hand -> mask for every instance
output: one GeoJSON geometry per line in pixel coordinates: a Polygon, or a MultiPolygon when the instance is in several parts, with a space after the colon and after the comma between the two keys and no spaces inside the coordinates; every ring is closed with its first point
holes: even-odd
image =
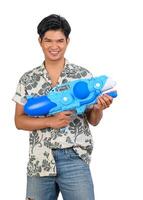
{"type": "Polygon", "coordinates": [[[69,125],[69,124],[72,120],[72,116],[74,112],[72,111],[66,111],[58,113],[51,117],[50,118],[50,126],[51,128],[55,128],[56,129],[65,127],[69,125]]]}
{"type": "Polygon", "coordinates": [[[112,104],[113,98],[110,96],[106,94],[101,95],[103,96],[99,96],[98,100],[96,104],[94,104],[93,109],[96,110],[103,110],[107,108],[112,104]]]}

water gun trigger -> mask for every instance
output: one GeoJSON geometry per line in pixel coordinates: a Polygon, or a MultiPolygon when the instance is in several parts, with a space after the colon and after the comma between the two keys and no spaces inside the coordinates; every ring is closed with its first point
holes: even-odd
{"type": "Polygon", "coordinates": [[[80,115],[84,113],[86,109],[86,106],[83,106],[76,108],[76,111],[78,115],[80,115]]]}

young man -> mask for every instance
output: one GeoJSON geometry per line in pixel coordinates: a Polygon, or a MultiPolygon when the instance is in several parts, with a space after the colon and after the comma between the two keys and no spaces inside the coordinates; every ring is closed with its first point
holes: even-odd
{"type": "Polygon", "coordinates": [[[27,170],[27,193],[26,198],[32,200],[57,200],[59,192],[61,192],[64,200],[94,200],[94,189],[89,166],[90,158],[93,148],[92,141],[92,137],[90,132],[88,123],[93,125],[97,125],[101,119],[103,109],[109,107],[112,102],[112,98],[107,95],[102,95],[98,100],[97,104],[83,114],[73,118],[73,111],[67,111],[56,114],[54,116],[36,117],[31,117],[24,114],[23,108],[27,95],[43,95],[48,93],[55,85],[81,78],[89,78],[93,76],[89,71],[81,67],[67,61],[64,57],[65,52],[70,40],[69,36],[71,29],[69,24],[66,19],[58,15],[52,14],[41,21],[38,26],[39,42],[44,54],[45,58],[44,62],[38,67],[24,74],[21,78],[18,84],[16,93],[13,99],[16,103],[15,118],[16,128],[30,131],[29,140],[30,149],[29,152],[29,160],[27,170]],[[61,131],[63,127],[66,127],[65,131],[61,131]]]}

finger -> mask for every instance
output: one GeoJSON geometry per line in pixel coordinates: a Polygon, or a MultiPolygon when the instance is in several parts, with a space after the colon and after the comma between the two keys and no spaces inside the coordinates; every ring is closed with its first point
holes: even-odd
{"type": "Polygon", "coordinates": [[[111,105],[112,101],[109,97],[104,95],[103,98],[104,101],[107,107],[109,107],[111,105]]]}
{"type": "Polygon", "coordinates": [[[72,118],[73,114],[68,115],[63,113],[60,114],[60,119],[63,120],[71,121],[73,117],[72,118]]]}
{"type": "Polygon", "coordinates": [[[62,119],[67,117],[73,115],[73,112],[71,111],[62,111],[64,112],[60,112],[56,114],[55,114],[58,118],[62,119]]]}
{"type": "Polygon", "coordinates": [[[103,99],[107,105],[110,105],[112,103],[113,99],[112,97],[106,94],[103,94],[101,97],[101,99],[103,99]]]}
{"type": "Polygon", "coordinates": [[[72,120],[63,120],[62,124],[67,126],[67,124],[68,126],[71,121],[72,120]]]}
{"type": "Polygon", "coordinates": [[[108,107],[109,107],[107,101],[106,103],[105,97],[101,96],[99,97],[99,101],[101,105],[103,108],[104,109],[108,107]]]}
{"type": "Polygon", "coordinates": [[[75,111],[64,111],[62,112],[63,114],[68,116],[69,114],[69,116],[75,113],[73,112],[75,111]]]}
{"type": "Polygon", "coordinates": [[[103,97],[106,97],[112,104],[113,99],[110,95],[106,94],[104,94],[103,97]]]}
{"type": "Polygon", "coordinates": [[[72,121],[72,117],[70,116],[66,116],[62,119],[68,122],[71,122],[72,121]]]}
{"type": "Polygon", "coordinates": [[[98,108],[103,110],[104,108],[104,103],[102,99],[100,98],[99,97],[96,105],[95,103],[95,110],[97,106],[98,108]]]}

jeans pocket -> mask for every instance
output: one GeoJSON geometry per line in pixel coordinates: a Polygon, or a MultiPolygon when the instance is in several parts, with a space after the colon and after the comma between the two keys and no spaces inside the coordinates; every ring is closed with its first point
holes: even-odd
{"type": "Polygon", "coordinates": [[[89,168],[89,164],[85,163],[87,162],[81,158],[78,154],[79,153],[75,153],[77,152],[73,150],[75,149],[71,148],[67,150],[66,155],[67,153],[67,158],[71,161],[76,162],[76,163],[81,165],[82,166],[87,167],[85,168],[89,168]]]}
{"type": "Polygon", "coordinates": [[[74,159],[78,158],[77,159],[79,158],[80,159],[79,155],[72,149],[69,149],[71,150],[67,153],[69,153],[69,157],[74,159]]]}

